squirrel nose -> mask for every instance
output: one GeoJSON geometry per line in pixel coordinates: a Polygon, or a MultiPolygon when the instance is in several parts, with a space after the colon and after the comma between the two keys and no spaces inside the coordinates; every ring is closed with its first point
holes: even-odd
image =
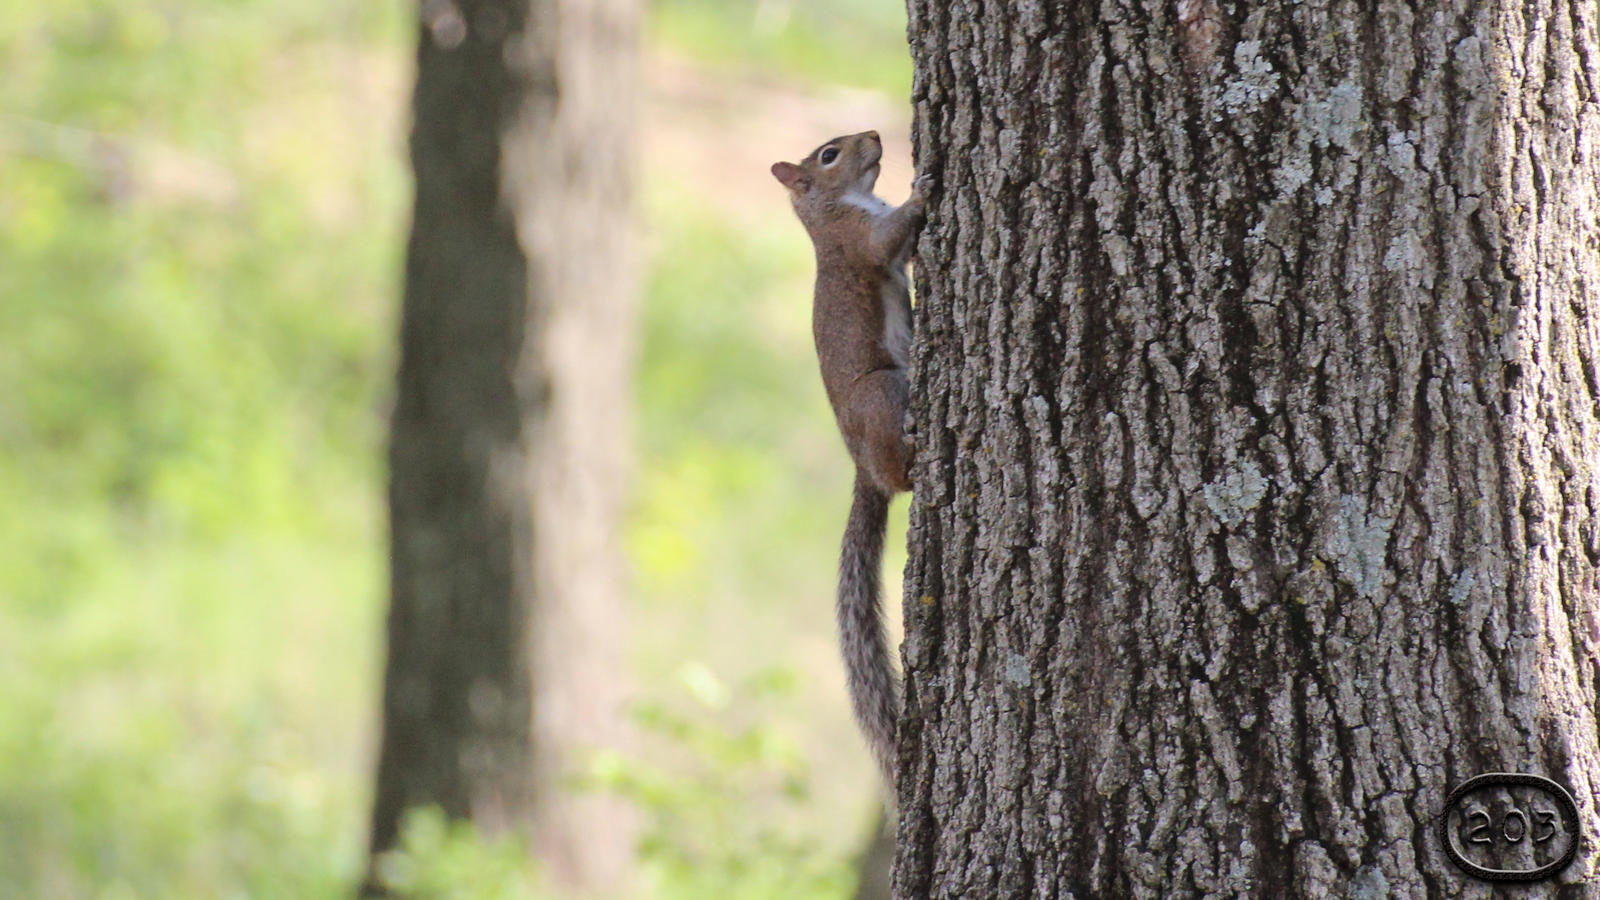
{"type": "Polygon", "coordinates": [[[875,130],[864,132],[864,136],[873,141],[881,143],[880,135],[875,130]]]}

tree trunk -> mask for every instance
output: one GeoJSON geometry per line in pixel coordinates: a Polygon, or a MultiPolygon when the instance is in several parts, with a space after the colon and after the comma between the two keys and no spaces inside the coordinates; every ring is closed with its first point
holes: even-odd
{"type": "Polygon", "coordinates": [[[639,0],[560,0],[552,47],[560,103],[548,124],[529,118],[513,136],[523,187],[516,191],[526,247],[537,262],[532,293],[543,298],[542,345],[548,405],[534,440],[536,533],[535,676],[536,850],[561,886],[587,893],[616,893],[631,868],[636,828],[631,807],[617,797],[573,789],[571,782],[592,749],[623,743],[627,563],[621,526],[630,432],[635,287],[631,227],[639,0]]]}
{"type": "Polygon", "coordinates": [[[397,845],[404,812],[430,803],[489,832],[525,832],[561,881],[580,888],[605,888],[624,870],[631,839],[630,823],[614,802],[573,795],[563,783],[581,749],[617,740],[622,616],[618,522],[628,396],[632,275],[626,261],[636,10],[633,0],[424,0],[411,143],[417,193],[407,254],[398,390],[389,449],[392,573],[383,727],[371,839],[372,858],[397,845]]]}
{"type": "Polygon", "coordinates": [[[1437,825],[1450,789],[1474,774],[1507,769],[1551,777],[1577,795],[1586,842],[1560,877],[1562,897],[1592,896],[1600,762],[1594,707],[1600,634],[1600,329],[1593,323],[1600,286],[1600,8],[1591,0],[1322,0],[1041,3],[911,0],[918,164],[942,185],[918,249],[919,333],[913,364],[916,471],[910,542],[897,898],[1486,897],[1495,894],[1445,858],[1437,825]]]}
{"type": "Polygon", "coordinates": [[[895,853],[895,838],[893,825],[887,809],[880,807],[874,821],[874,827],[869,839],[856,862],[857,884],[853,900],[888,900],[892,896],[890,876],[895,853]]]}

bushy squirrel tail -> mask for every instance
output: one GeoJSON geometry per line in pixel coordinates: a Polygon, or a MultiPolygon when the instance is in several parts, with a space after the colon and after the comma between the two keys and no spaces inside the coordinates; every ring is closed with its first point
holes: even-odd
{"type": "Polygon", "coordinates": [[[894,783],[896,722],[898,717],[898,680],[890,660],[880,601],[880,574],[889,498],[874,485],[866,474],[858,469],[848,522],[843,538],[836,610],[849,693],[857,720],[891,789],[894,783]]]}

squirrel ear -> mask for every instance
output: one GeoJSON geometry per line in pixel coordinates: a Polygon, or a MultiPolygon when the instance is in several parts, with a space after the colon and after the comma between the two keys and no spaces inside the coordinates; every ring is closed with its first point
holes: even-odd
{"type": "Polygon", "coordinates": [[[808,189],[810,185],[810,181],[799,166],[786,162],[779,162],[772,165],[771,169],[772,173],[777,180],[792,191],[802,192],[808,189]]]}

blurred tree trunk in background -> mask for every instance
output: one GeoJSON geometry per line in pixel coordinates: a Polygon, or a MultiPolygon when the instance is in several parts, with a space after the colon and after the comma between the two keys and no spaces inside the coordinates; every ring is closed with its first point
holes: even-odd
{"type": "Polygon", "coordinates": [[[887,809],[881,806],[874,820],[874,828],[867,843],[857,861],[858,884],[853,900],[889,900],[892,894],[890,876],[895,853],[894,828],[887,809]]]}
{"type": "Polygon", "coordinates": [[[1047,3],[911,0],[918,162],[941,186],[918,252],[919,325],[913,375],[917,460],[907,576],[906,718],[901,727],[897,898],[1489,897],[1442,854],[1435,823],[1451,787],[1486,770],[1524,771],[1556,779],[1579,797],[1585,839],[1559,896],[1590,895],[1600,766],[1595,704],[1600,627],[1600,328],[1600,9],[1590,0],[1322,0],[1047,3]]]}
{"type": "Polygon", "coordinates": [[[522,830],[562,884],[581,889],[605,889],[628,871],[633,831],[626,811],[617,800],[575,794],[564,782],[583,748],[617,744],[620,728],[624,561],[619,524],[630,390],[632,295],[629,212],[638,8],[633,0],[423,0],[411,146],[417,191],[406,266],[399,376],[390,447],[392,589],[382,737],[371,837],[373,858],[397,845],[405,812],[430,803],[491,833],[522,830]]]}

